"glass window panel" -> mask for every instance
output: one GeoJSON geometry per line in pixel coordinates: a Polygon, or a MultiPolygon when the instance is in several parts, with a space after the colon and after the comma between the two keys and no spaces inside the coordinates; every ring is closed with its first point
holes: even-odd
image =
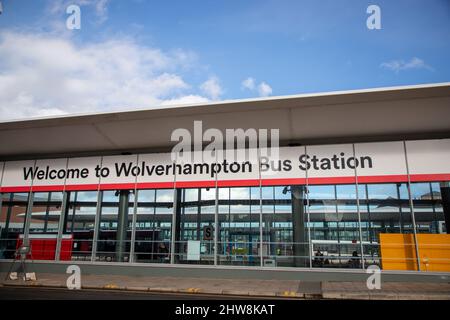
{"type": "Polygon", "coordinates": [[[167,189],[165,190],[159,189],[157,190],[138,190],[138,201],[136,223],[136,233],[135,246],[134,261],[141,263],[170,263],[171,235],[173,207],[163,209],[157,206],[163,205],[168,200],[173,199],[173,189],[167,189]],[[161,201],[157,203],[155,194],[158,194],[161,201]]]}
{"type": "Polygon", "coordinates": [[[4,193],[2,196],[2,202],[0,218],[0,259],[14,259],[14,253],[18,245],[17,241],[22,242],[21,238],[23,235],[26,213],[28,204],[28,193],[4,193]]]}
{"type": "Polygon", "coordinates": [[[181,195],[181,200],[180,215],[177,219],[177,230],[175,248],[175,263],[190,264],[214,264],[214,238],[215,212],[215,196],[216,192],[214,188],[196,188],[194,189],[183,189],[177,190],[181,195]],[[192,249],[198,244],[199,256],[192,255],[192,249]]]}
{"type": "Polygon", "coordinates": [[[64,215],[64,222],[63,237],[60,256],[60,260],[71,260],[75,261],[80,260],[90,261],[91,259],[93,244],[93,237],[95,225],[95,220],[98,195],[98,191],[73,191],[68,193],[68,197],[69,201],[66,205],[64,215]]]}

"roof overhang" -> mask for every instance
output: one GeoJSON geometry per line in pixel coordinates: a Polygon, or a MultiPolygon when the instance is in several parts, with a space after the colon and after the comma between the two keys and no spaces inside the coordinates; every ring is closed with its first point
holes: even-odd
{"type": "Polygon", "coordinates": [[[170,141],[172,131],[177,128],[185,128],[193,131],[193,120],[203,120],[203,130],[210,128],[218,128],[225,136],[225,129],[243,128],[266,129],[280,129],[280,145],[331,143],[450,137],[450,83],[434,84],[309,94],[233,101],[129,111],[52,117],[15,121],[0,122],[0,159],[16,159],[101,154],[119,154],[123,152],[137,152],[168,151],[176,143],[170,141]]]}

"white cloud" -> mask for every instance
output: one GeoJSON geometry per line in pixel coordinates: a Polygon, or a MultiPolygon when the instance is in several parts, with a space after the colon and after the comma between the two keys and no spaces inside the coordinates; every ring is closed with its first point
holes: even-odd
{"type": "Polygon", "coordinates": [[[258,85],[258,92],[261,97],[266,97],[272,94],[272,89],[267,83],[263,82],[258,85]]]}
{"type": "Polygon", "coordinates": [[[213,76],[214,77],[211,77],[200,86],[200,89],[208,96],[213,100],[217,100],[223,93],[223,90],[220,85],[219,80],[217,77],[213,76]]]}
{"type": "MultiPolygon", "coordinates": [[[[86,44],[76,44],[68,38],[60,38],[34,33],[0,32],[0,120],[38,116],[67,114],[85,112],[109,111],[140,108],[149,108],[161,105],[206,102],[207,98],[191,93],[192,86],[187,83],[179,73],[189,67],[191,53],[180,50],[166,52],[140,45],[130,39],[118,39],[86,44]]],[[[211,78],[202,85],[205,92],[214,99],[218,98],[222,92],[217,79],[211,78]]]]}
{"type": "Polygon", "coordinates": [[[434,69],[433,68],[425,63],[422,59],[415,57],[410,60],[405,62],[404,60],[393,60],[388,62],[384,62],[380,64],[380,67],[383,68],[391,70],[397,73],[401,71],[413,69],[426,69],[431,71],[434,69]]]}
{"type": "Polygon", "coordinates": [[[255,79],[251,78],[253,77],[248,77],[247,79],[243,80],[241,84],[243,89],[254,90],[255,88],[255,79]]]}
{"type": "Polygon", "coordinates": [[[256,87],[256,82],[254,78],[250,77],[249,77],[242,81],[241,86],[242,89],[247,90],[254,92],[256,91],[260,97],[266,97],[272,94],[273,91],[270,85],[263,81],[257,86],[256,87]]]}
{"type": "Polygon", "coordinates": [[[166,100],[161,103],[162,106],[183,105],[195,104],[200,103],[205,103],[211,101],[207,98],[199,95],[188,95],[177,98],[175,98],[166,100]]]}

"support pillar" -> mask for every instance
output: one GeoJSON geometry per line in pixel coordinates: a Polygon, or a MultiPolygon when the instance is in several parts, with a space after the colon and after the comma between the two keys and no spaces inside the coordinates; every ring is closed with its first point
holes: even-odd
{"type": "Polygon", "coordinates": [[[128,224],[129,197],[130,191],[128,190],[119,190],[119,204],[118,221],[116,243],[116,259],[119,263],[124,261],[124,254],[126,251],[126,244],[128,224]]]}
{"type": "Polygon", "coordinates": [[[180,240],[181,222],[181,211],[182,195],[183,189],[176,189],[174,199],[174,213],[172,221],[172,247],[171,264],[175,264],[179,262],[179,257],[181,252],[180,248],[181,248],[180,240]]]}
{"type": "Polygon", "coordinates": [[[304,205],[305,191],[305,186],[295,185],[291,185],[292,214],[293,236],[294,247],[293,245],[294,259],[294,267],[307,267],[308,263],[308,243],[305,225],[305,209],[304,205]]]}

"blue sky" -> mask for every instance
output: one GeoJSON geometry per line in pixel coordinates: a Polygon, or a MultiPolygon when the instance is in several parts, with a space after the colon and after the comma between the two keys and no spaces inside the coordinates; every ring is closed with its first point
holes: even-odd
{"type": "Polygon", "coordinates": [[[168,104],[176,104],[354,89],[442,82],[450,81],[450,0],[365,1],[361,0],[326,1],[289,1],[241,0],[219,1],[69,0],[46,1],[42,0],[0,0],[4,5],[0,20],[0,119],[8,119],[82,112],[150,108],[168,104]],[[65,8],[70,4],[78,4],[81,9],[81,30],[67,30],[65,8]],[[373,3],[381,8],[381,30],[370,30],[366,27],[367,7],[373,3]]]}

